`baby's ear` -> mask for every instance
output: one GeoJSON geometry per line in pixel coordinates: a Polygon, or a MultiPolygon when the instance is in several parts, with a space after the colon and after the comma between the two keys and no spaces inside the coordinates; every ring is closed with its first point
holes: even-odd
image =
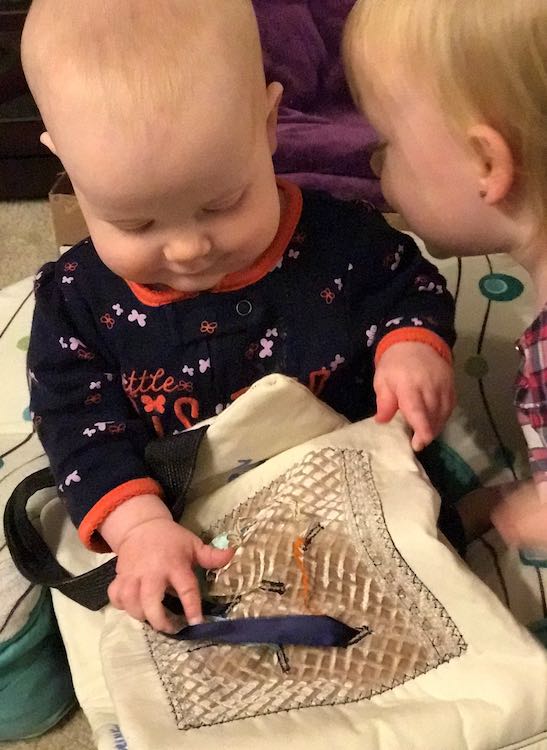
{"type": "Polygon", "coordinates": [[[267,98],[267,130],[271,153],[273,155],[277,147],[277,135],[278,113],[283,93],[283,87],[281,83],[277,82],[273,82],[268,85],[266,92],[267,98]]]}
{"type": "Polygon", "coordinates": [[[513,154],[506,140],[497,130],[486,124],[478,124],[471,127],[467,133],[470,144],[477,158],[478,170],[478,188],[480,195],[488,205],[497,205],[507,197],[514,185],[515,177],[515,164],[513,154]]]}
{"type": "Polygon", "coordinates": [[[45,132],[40,135],[40,142],[46,147],[54,154],[57,155],[56,149],[54,144],[49,133],[45,132]]]}

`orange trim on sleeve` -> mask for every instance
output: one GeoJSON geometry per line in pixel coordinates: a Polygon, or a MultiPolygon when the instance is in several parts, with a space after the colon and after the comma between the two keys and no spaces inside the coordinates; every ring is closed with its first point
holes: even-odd
{"type": "Polygon", "coordinates": [[[375,356],[375,365],[377,365],[380,359],[387,349],[397,343],[410,342],[422,343],[430,346],[446,361],[451,365],[453,361],[451,349],[442,338],[428,329],[416,327],[404,327],[391,332],[382,338],[377,348],[375,356]]]}
{"type": "Polygon", "coordinates": [[[78,535],[85,546],[96,552],[111,552],[110,548],[97,531],[109,514],[125,501],[139,495],[152,494],[162,497],[163,493],[159,484],[151,478],[146,477],[127,481],[107,493],[94,505],[81,522],[78,531],[78,535]]]}

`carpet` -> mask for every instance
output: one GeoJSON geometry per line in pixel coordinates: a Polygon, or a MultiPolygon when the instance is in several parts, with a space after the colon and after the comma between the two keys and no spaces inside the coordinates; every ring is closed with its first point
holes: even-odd
{"type": "Polygon", "coordinates": [[[89,725],[81,709],[77,709],[64,719],[54,728],[45,734],[37,738],[29,740],[12,742],[0,742],[0,750],[94,750],[95,746],[92,739],[89,725]]]}
{"type": "Polygon", "coordinates": [[[0,289],[27,276],[34,274],[42,264],[57,257],[57,250],[52,227],[48,201],[40,200],[37,201],[16,201],[0,202],[0,289]]]}

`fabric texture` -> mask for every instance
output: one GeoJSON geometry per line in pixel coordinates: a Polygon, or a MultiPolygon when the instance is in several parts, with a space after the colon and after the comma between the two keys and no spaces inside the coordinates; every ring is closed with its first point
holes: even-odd
{"type": "Polygon", "coordinates": [[[345,78],[340,50],[343,25],[355,0],[294,0],[288,3],[283,0],[253,0],[261,35],[267,81],[278,81],[284,85],[284,94],[279,113],[278,146],[274,159],[277,172],[293,180],[302,187],[325,190],[339,198],[367,200],[379,207],[385,206],[378,179],[371,170],[370,157],[377,138],[373,129],[355,109],[345,78]]]}
{"type": "MultiPolygon", "coordinates": [[[[36,281],[36,306],[28,360],[33,421],[50,459],[54,476],[83,542],[105,550],[95,530],[117,505],[138,494],[162,492],[144,462],[144,446],[155,435],[171,435],[220,412],[254,382],[273,371],[296,378],[337,411],[354,421],[374,413],[373,362],[377,344],[397,331],[405,331],[405,340],[430,340],[435,349],[448,352],[455,338],[452,326],[453,301],[436,269],[419,255],[411,238],[390,228],[379,214],[364,204],[340,202],[324,193],[305,192],[301,214],[293,217],[288,239],[259,280],[231,291],[213,291],[195,295],[139,289],[113,274],[102,264],[88,239],[42,270],[36,281]]],[[[300,201],[300,191],[289,187],[293,201],[300,201]]]]}

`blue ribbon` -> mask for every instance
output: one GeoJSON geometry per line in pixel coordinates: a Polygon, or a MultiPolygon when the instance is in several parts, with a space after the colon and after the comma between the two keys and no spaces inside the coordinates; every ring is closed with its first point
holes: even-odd
{"type": "Polygon", "coordinates": [[[358,629],[351,627],[336,619],[323,615],[290,615],[285,616],[227,619],[218,620],[185,627],[175,634],[165,634],[177,640],[203,640],[221,643],[292,645],[319,647],[348,647],[353,640],[359,640],[372,632],[366,627],[358,629]]]}

